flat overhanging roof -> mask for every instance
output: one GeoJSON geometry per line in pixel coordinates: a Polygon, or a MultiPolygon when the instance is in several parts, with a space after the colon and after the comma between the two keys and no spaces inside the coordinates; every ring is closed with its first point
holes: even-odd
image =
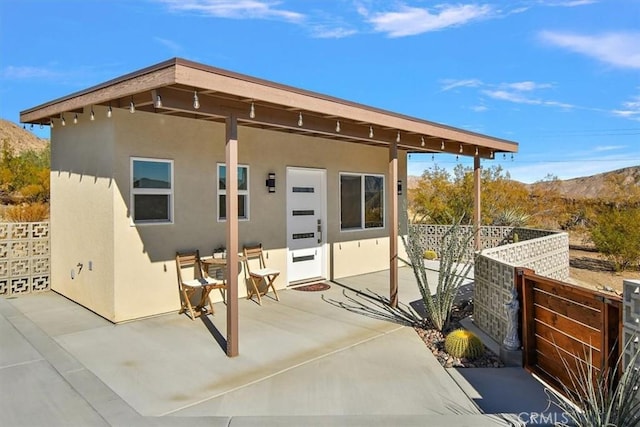
{"type": "Polygon", "coordinates": [[[399,148],[414,153],[442,153],[489,158],[500,152],[516,153],[518,149],[517,143],[363,105],[337,98],[252,77],[178,58],[174,58],[21,112],[20,117],[22,123],[47,124],[66,113],[87,115],[91,106],[100,105],[128,109],[133,101],[136,110],[217,122],[223,122],[228,116],[235,116],[239,125],[333,139],[347,142],[383,146],[396,142],[399,148]],[[199,108],[194,108],[194,97],[197,93],[199,108]],[[156,103],[161,98],[161,106],[156,103]]]}

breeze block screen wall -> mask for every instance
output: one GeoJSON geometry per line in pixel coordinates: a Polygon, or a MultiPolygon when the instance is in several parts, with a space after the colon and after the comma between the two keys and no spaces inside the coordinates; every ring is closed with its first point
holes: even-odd
{"type": "Polygon", "coordinates": [[[31,223],[0,223],[0,295],[7,296],[44,291],[50,289],[50,255],[49,222],[33,222],[31,223]]]}

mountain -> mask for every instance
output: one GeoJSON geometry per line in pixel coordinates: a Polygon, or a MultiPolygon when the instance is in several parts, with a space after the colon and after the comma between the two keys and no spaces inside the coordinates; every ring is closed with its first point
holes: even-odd
{"type": "Polygon", "coordinates": [[[30,150],[38,151],[45,148],[49,144],[49,140],[37,137],[27,129],[24,129],[20,126],[7,120],[0,119],[0,143],[4,142],[6,139],[17,154],[30,150]]]}
{"type": "Polygon", "coordinates": [[[581,199],[602,198],[606,199],[609,191],[608,186],[613,182],[619,183],[625,190],[631,190],[634,186],[636,193],[640,187],[640,166],[634,166],[589,176],[576,178],[565,180],[545,181],[527,185],[528,189],[554,190],[567,199],[581,199]]]}
{"type": "MultiPolygon", "coordinates": [[[[640,166],[634,166],[589,176],[564,180],[544,181],[531,184],[523,184],[529,191],[536,190],[556,190],[563,198],[574,200],[579,199],[602,198],[606,199],[609,192],[608,186],[613,181],[619,183],[625,191],[631,192],[632,189],[636,194],[640,193],[640,166]]],[[[415,176],[408,176],[408,188],[416,188],[421,177],[415,176]]]]}

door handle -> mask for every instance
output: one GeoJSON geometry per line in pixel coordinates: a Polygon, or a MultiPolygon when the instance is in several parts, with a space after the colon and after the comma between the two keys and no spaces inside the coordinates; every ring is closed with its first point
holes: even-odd
{"type": "Polygon", "coordinates": [[[322,224],[320,219],[318,219],[317,222],[317,232],[319,233],[319,237],[317,242],[318,244],[322,243],[322,237],[323,239],[322,232],[322,224]]]}

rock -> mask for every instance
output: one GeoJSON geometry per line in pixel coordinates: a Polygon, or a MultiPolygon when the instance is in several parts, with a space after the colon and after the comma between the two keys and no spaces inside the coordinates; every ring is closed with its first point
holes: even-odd
{"type": "MultiPolygon", "coordinates": [[[[445,335],[441,332],[433,329],[415,328],[415,329],[417,333],[434,356],[442,366],[446,368],[457,367],[480,368],[498,368],[504,366],[497,356],[485,347],[485,354],[471,361],[465,358],[461,359],[454,358],[444,351],[444,339],[445,335]]],[[[459,321],[473,313],[473,301],[469,300],[462,302],[455,306],[452,312],[450,330],[453,330],[461,327],[459,321]]]]}

